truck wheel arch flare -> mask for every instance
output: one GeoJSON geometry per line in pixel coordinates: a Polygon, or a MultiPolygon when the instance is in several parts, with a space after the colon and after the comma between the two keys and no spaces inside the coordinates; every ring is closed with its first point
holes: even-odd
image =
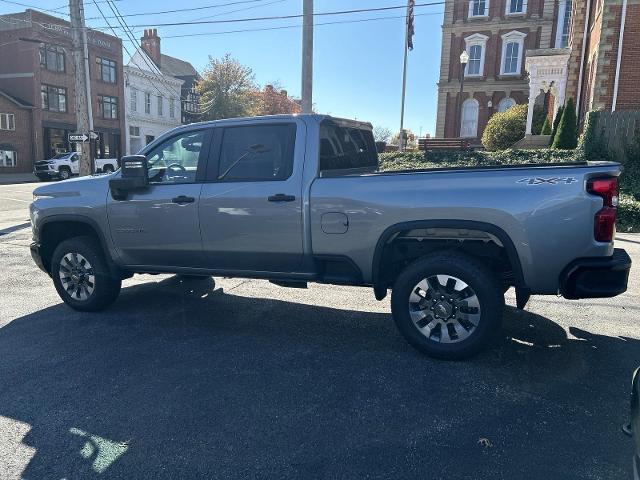
{"type": "Polygon", "coordinates": [[[530,296],[529,290],[526,285],[520,259],[514,244],[508,234],[501,228],[493,224],[468,220],[433,219],[431,220],[421,220],[397,223],[386,228],[377,241],[373,257],[372,274],[372,282],[377,298],[386,296],[386,286],[382,283],[381,272],[384,248],[394,235],[403,231],[419,229],[435,229],[439,228],[472,230],[486,233],[495,237],[501,242],[505,250],[515,278],[516,291],[518,308],[524,308],[530,296]]]}

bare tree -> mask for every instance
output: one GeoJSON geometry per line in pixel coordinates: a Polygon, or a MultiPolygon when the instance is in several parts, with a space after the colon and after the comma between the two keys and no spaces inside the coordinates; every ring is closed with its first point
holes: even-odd
{"type": "Polygon", "coordinates": [[[388,143],[392,135],[392,131],[385,127],[379,126],[373,127],[373,135],[376,142],[383,142],[388,143]]]}

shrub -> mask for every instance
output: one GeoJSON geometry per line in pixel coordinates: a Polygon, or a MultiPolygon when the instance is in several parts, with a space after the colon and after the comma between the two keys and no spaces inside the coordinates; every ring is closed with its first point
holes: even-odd
{"type": "Polygon", "coordinates": [[[532,134],[537,135],[541,134],[542,128],[545,120],[547,116],[547,111],[542,107],[538,105],[535,105],[533,110],[532,121],[532,134]]]}
{"type": "Polygon", "coordinates": [[[482,136],[482,143],[487,150],[505,150],[524,137],[526,128],[527,109],[527,105],[521,104],[512,107],[503,112],[495,113],[489,120],[482,136]]]}
{"type": "Polygon", "coordinates": [[[633,139],[625,146],[625,155],[621,162],[623,166],[623,173],[620,178],[621,188],[635,196],[636,199],[640,200],[640,129],[635,131],[633,139]]]}
{"type": "Polygon", "coordinates": [[[545,120],[542,127],[540,134],[543,135],[551,135],[551,127],[549,122],[548,117],[545,117],[545,120]]]}
{"type": "Polygon", "coordinates": [[[564,105],[559,106],[559,107],[555,117],[553,121],[553,125],[551,133],[551,140],[553,143],[553,139],[554,139],[557,132],[558,126],[564,110],[564,105]]]}
{"type": "Polygon", "coordinates": [[[552,144],[553,148],[562,149],[575,149],[577,145],[577,122],[574,104],[572,99],[570,97],[565,107],[559,123],[557,131],[552,144]]]}
{"type": "Polygon", "coordinates": [[[629,195],[623,193],[620,196],[617,215],[617,220],[616,222],[618,231],[625,232],[633,231],[636,232],[640,232],[640,201],[629,195]]]}

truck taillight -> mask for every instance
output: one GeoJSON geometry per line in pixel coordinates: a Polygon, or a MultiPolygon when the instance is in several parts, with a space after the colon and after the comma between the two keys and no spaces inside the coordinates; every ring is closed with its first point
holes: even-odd
{"type": "Polygon", "coordinates": [[[596,241],[603,242],[612,242],[615,232],[615,224],[617,211],[619,190],[617,177],[609,177],[588,180],[587,189],[588,193],[599,196],[603,199],[603,208],[596,213],[594,220],[594,237],[596,241]]]}

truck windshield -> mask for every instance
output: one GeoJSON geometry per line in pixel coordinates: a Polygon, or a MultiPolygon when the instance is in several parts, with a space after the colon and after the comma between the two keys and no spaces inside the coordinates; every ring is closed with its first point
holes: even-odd
{"type": "Polygon", "coordinates": [[[378,166],[378,159],[372,132],[368,130],[341,126],[331,121],[326,121],[321,124],[320,135],[320,171],[347,169],[365,169],[376,170],[378,166]]]}

